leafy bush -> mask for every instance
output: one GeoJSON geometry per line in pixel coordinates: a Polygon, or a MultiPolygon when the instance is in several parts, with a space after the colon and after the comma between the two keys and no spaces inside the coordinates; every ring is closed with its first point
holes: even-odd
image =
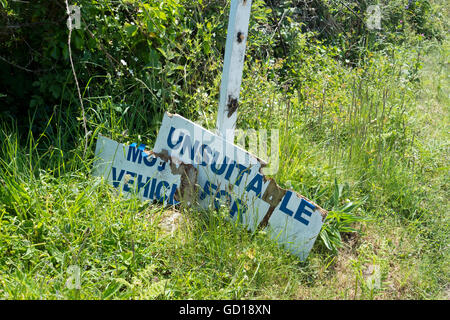
{"type": "MultiPolygon", "coordinates": [[[[181,0],[150,0],[144,1],[124,0],[113,2],[106,0],[83,0],[71,3],[81,7],[81,28],[73,31],[71,40],[75,67],[89,109],[99,109],[99,99],[109,97],[129,127],[151,128],[159,122],[163,111],[174,111],[195,119],[213,111],[218,97],[218,87],[225,42],[229,0],[207,0],[196,2],[181,0]],[[198,103],[199,95],[211,97],[208,104],[198,103]]],[[[401,42],[409,31],[405,24],[409,23],[414,30],[428,37],[439,36],[439,32],[431,18],[434,12],[427,1],[414,1],[405,8],[404,1],[381,2],[383,15],[382,24],[383,32],[369,32],[364,24],[365,10],[372,1],[310,0],[253,0],[247,62],[281,59],[282,66],[271,74],[278,78],[280,87],[292,92],[317,68],[328,64],[316,61],[324,52],[332,58],[355,65],[373,50],[386,48],[387,42],[401,42]],[[301,65],[311,66],[311,70],[302,70],[301,65]]],[[[78,103],[68,57],[65,1],[39,0],[27,3],[3,0],[0,15],[0,24],[6,26],[0,35],[0,64],[3,71],[0,76],[1,98],[0,115],[18,117],[23,127],[28,125],[26,118],[18,115],[35,114],[35,122],[41,131],[57,106],[65,116],[76,113],[78,103]]],[[[92,113],[88,113],[88,122],[94,121],[92,113]]]]}

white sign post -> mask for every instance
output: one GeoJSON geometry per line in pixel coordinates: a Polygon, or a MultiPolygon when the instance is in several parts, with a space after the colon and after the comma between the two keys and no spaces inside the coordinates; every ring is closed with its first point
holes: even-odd
{"type": "Polygon", "coordinates": [[[245,56],[246,42],[248,35],[248,28],[250,16],[251,4],[251,0],[231,0],[231,4],[228,28],[222,77],[220,91],[218,116],[217,117],[217,129],[218,135],[224,137],[227,141],[234,142],[234,130],[236,125],[237,115],[237,110],[239,102],[239,94],[240,90],[245,56]]]}
{"type": "Polygon", "coordinates": [[[157,153],[167,154],[183,163],[193,165],[197,170],[198,202],[202,207],[207,208],[211,205],[218,209],[222,204],[229,208],[231,219],[237,219],[251,230],[267,227],[270,231],[271,236],[301,258],[305,259],[321,229],[322,223],[326,215],[326,211],[307,199],[293,191],[280,188],[273,180],[265,177],[260,170],[267,164],[238,146],[178,115],[172,115],[165,113],[163,120],[153,151],[157,153]]]}

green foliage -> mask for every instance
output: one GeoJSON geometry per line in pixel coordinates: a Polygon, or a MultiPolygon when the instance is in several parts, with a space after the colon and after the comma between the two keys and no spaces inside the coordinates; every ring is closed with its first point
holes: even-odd
{"type": "MultiPolygon", "coordinates": [[[[222,15],[203,16],[196,12],[198,4],[175,0],[162,1],[121,1],[112,3],[108,1],[80,1],[81,13],[81,29],[75,29],[72,34],[72,49],[78,77],[88,109],[96,110],[98,100],[107,95],[112,102],[129,111],[123,115],[130,127],[143,127],[149,125],[153,133],[163,111],[167,110],[195,116],[201,112],[190,107],[198,88],[213,81],[218,73],[218,56],[224,45],[226,25],[225,8],[221,8],[222,15]]],[[[66,16],[63,2],[36,1],[31,4],[13,2],[2,16],[2,24],[9,25],[17,24],[18,28],[4,34],[0,53],[8,62],[2,61],[2,86],[7,98],[2,100],[1,114],[15,116],[23,112],[38,110],[35,125],[44,124],[53,111],[53,105],[79,105],[74,89],[74,80],[69,66],[67,40],[66,16]]],[[[211,2],[209,10],[214,12],[218,5],[211,2]]],[[[88,113],[89,123],[93,114],[88,113]]]]}
{"type": "MultiPolygon", "coordinates": [[[[71,40],[75,66],[88,110],[96,110],[104,97],[125,111],[122,115],[128,127],[148,128],[143,134],[152,137],[164,111],[172,111],[196,119],[214,111],[214,103],[217,99],[228,14],[229,2],[222,0],[211,0],[196,2],[180,0],[116,1],[99,1],[83,0],[76,3],[81,9],[81,28],[73,31],[71,40]]],[[[410,29],[429,38],[440,37],[440,19],[434,19],[438,11],[426,1],[414,1],[406,10],[403,1],[382,2],[383,30],[378,32],[368,31],[364,24],[366,7],[376,2],[362,1],[349,3],[345,1],[253,0],[248,48],[247,63],[270,60],[272,65],[280,65],[271,71],[270,78],[277,79],[279,88],[287,88],[289,95],[302,88],[302,82],[311,78],[319,68],[327,68],[333,58],[354,66],[364,61],[375,50],[387,50],[389,46],[403,41],[410,36],[410,29]]],[[[30,3],[2,1],[0,25],[10,26],[1,34],[0,63],[3,71],[0,77],[2,92],[0,114],[4,117],[35,113],[35,132],[41,131],[54,111],[55,105],[79,106],[68,58],[65,1],[37,1],[30,3]]],[[[62,108],[66,117],[76,109],[62,108]]],[[[88,111],[87,119],[90,124],[95,116],[88,111]]],[[[19,123],[20,127],[26,127],[28,122],[19,123]]]]}
{"type": "Polygon", "coordinates": [[[324,225],[320,233],[320,237],[327,249],[331,250],[335,255],[343,245],[341,234],[346,233],[358,232],[354,227],[355,223],[368,220],[366,217],[358,216],[353,212],[364,203],[368,199],[366,198],[355,203],[348,200],[344,203],[342,203],[341,196],[342,198],[344,186],[348,188],[348,184],[346,185],[338,184],[337,179],[335,179],[334,192],[332,197],[329,202],[327,202],[325,206],[330,209],[324,223],[324,225]]]}

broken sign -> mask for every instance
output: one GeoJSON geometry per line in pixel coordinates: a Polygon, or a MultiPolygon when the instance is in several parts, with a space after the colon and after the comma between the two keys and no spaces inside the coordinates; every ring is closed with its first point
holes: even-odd
{"type": "Polygon", "coordinates": [[[267,227],[272,237],[302,259],[306,258],[320,230],[327,212],[311,201],[293,191],[280,188],[273,180],[264,176],[260,170],[267,164],[252,154],[194,123],[178,115],[171,115],[166,112],[155,143],[154,152],[167,154],[178,159],[184,163],[193,165],[197,170],[197,183],[200,187],[198,199],[200,205],[206,208],[213,204],[217,209],[221,204],[229,207],[231,219],[237,219],[251,230],[267,227]]]}
{"type": "Polygon", "coordinates": [[[97,176],[102,176],[111,184],[122,192],[126,196],[136,195],[142,200],[155,200],[164,204],[174,205],[179,203],[180,199],[188,193],[193,192],[193,188],[196,178],[197,171],[192,165],[188,165],[181,163],[175,159],[163,155],[159,155],[145,149],[145,145],[138,146],[135,143],[128,146],[107,138],[100,135],[97,141],[93,174],[97,176]]]}

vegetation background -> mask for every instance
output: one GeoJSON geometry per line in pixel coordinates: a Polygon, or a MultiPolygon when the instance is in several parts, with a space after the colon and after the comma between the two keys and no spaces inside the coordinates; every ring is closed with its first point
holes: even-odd
{"type": "Polygon", "coordinates": [[[263,230],[252,234],[227,220],[225,210],[203,212],[196,209],[178,210],[118,197],[114,189],[90,174],[98,133],[122,142],[141,142],[152,146],[165,111],[178,113],[211,129],[215,125],[230,0],[84,0],[67,2],[81,8],[81,29],[74,29],[69,37],[65,0],[12,1],[0,0],[0,293],[1,299],[422,299],[449,299],[449,112],[448,33],[449,9],[447,1],[407,0],[253,0],[238,118],[238,128],[280,129],[280,169],[274,177],[281,186],[292,188],[330,211],[310,257],[303,263],[270,240],[263,230]],[[381,31],[367,28],[367,9],[371,5],[381,5],[381,31]],[[73,265],[80,269],[80,286],[71,284],[73,265]],[[69,60],[71,54],[80,89],[81,102],[69,60]]]}

